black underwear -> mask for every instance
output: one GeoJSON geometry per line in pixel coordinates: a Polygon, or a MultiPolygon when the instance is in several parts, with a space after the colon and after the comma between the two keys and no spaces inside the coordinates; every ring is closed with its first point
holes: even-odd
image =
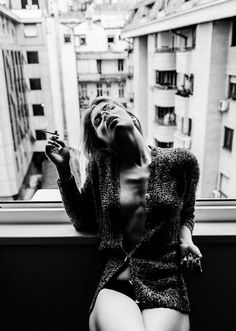
{"type": "Polygon", "coordinates": [[[122,280],[116,279],[112,277],[107,283],[104,287],[105,288],[114,290],[124,294],[131,298],[139,307],[141,310],[141,304],[137,299],[135,294],[134,287],[130,280],[122,280]]]}

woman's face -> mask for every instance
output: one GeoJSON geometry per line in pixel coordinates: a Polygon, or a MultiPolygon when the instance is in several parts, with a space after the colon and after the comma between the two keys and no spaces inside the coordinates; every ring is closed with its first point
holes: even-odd
{"type": "Polygon", "coordinates": [[[128,130],[133,130],[135,126],[134,125],[135,120],[136,122],[136,117],[128,114],[126,110],[122,107],[112,102],[105,102],[100,104],[92,110],[91,117],[91,122],[94,129],[99,139],[103,141],[108,145],[114,144],[115,137],[115,133],[118,128],[128,130]]]}

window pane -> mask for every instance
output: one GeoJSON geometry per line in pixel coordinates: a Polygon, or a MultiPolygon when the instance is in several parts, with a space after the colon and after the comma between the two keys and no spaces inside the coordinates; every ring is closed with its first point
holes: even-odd
{"type": "MultiPolygon", "coordinates": [[[[45,154],[45,143],[52,133],[58,132],[60,139],[65,140],[69,146],[79,146],[79,139],[84,111],[88,109],[92,100],[97,96],[108,96],[125,106],[140,119],[146,144],[166,148],[183,148],[191,151],[199,161],[201,176],[197,194],[197,198],[236,198],[236,174],[234,170],[236,159],[235,139],[236,117],[236,22],[233,5],[234,1],[114,1],[79,1],[55,1],[20,0],[16,1],[4,1],[5,10],[0,23],[0,42],[2,46],[0,53],[0,166],[1,170],[0,183],[0,199],[31,199],[30,192],[34,193],[29,184],[35,173],[50,182],[51,166],[45,154]],[[43,14],[36,10],[42,2],[43,14]],[[19,13],[19,22],[12,14],[19,13]]],[[[72,162],[74,169],[78,169],[80,151],[73,151],[72,162]]]]}
{"type": "Polygon", "coordinates": [[[38,56],[38,52],[36,51],[27,51],[27,62],[30,64],[35,63],[39,63],[38,56]]]}
{"type": "Polygon", "coordinates": [[[32,105],[33,111],[33,115],[36,116],[40,116],[44,115],[44,105],[40,104],[34,104],[32,105]]]}

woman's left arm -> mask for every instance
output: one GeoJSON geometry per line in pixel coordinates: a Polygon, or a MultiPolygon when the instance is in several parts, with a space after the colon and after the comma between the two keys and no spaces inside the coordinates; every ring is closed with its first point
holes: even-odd
{"type": "Polygon", "coordinates": [[[199,249],[193,242],[192,238],[192,234],[194,226],[194,214],[195,208],[196,192],[199,179],[199,167],[198,162],[196,158],[193,154],[188,151],[185,151],[187,166],[186,164],[185,181],[186,185],[185,190],[183,205],[180,216],[180,221],[181,225],[180,232],[180,246],[183,264],[186,262],[186,267],[192,268],[196,265],[201,269],[200,259],[203,257],[199,249]]]}

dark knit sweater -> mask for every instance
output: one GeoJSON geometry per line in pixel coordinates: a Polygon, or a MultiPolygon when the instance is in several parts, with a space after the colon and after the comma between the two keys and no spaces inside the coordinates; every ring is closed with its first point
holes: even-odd
{"type": "MultiPolygon", "coordinates": [[[[146,221],[145,226],[145,232],[129,259],[131,277],[137,298],[142,304],[143,308],[166,307],[185,312],[190,312],[188,296],[180,266],[180,258],[179,238],[181,225],[186,225],[192,232],[194,224],[194,214],[195,196],[199,175],[199,167],[195,156],[187,150],[176,148],[164,149],[151,147],[151,155],[150,174],[145,202],[146,221]]],[[[73,177],[67,181],[58,180],[58,184],[66,211],[77,231],[99,232],[100,236],[99,250],[103,269],[97,289],[89,311],[91,313],[97,296],[99,292],[113,275],[119,271],[127,260],[127,255],[122,246],[123,236],[120,216],[120,201],[119,160],[116,154],[109,149],[102,149],[93,154],[88,164],[86,181],[79,191],[73,177]]]]}

